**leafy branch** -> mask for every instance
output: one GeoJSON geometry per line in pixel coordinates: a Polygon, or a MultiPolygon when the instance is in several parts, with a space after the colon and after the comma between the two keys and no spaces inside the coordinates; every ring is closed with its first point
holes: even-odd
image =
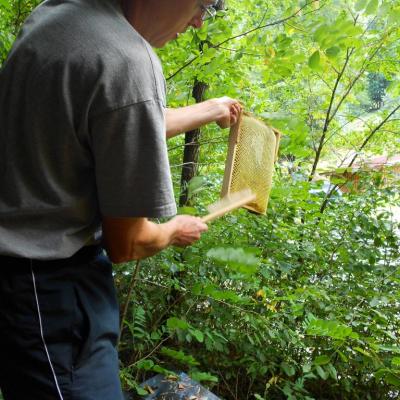
{"type": "MultiPolygon", "coordinates": [[[[244,37],[259,30],[278,25],[283,24],[288,21],[302,15],[302,11],[310,5],[319,1],[320,0],[313,0],[307,3],[301,7],[295,12],[289,16],[273,22],[262,25],[258,25],[254,28],[240,34],[230,37],[215,45],[209,47],[215,48],[219,48],[226,43],[236,39],[244,37]]],[[[173,79],[177,75],[183,70],[189,66],[203,55],[204,51],[200,51],[198,55],[194,57],[184,64],[176,71],[166,78],[167,81],[173,79]]],[[[307,14],[316,12],[316,9],[303,14],[303,15],[307,15],[307,14]]]]}
{"type": "Polygon", "coordinates": [[[350,58],[355,54],[355,48],[347,49],[346,58],[342,68],[338,73],[332,92],[328,108],[326,113],[325,120],[322,132],[316,152],[313,164],[309,178],[309,183],[314,178],[324,145],[327,143],[326,137],[331,123],[344,102],[347,98],[355,85],[363,75],[373,59],[377,56],[385,41],[384,37],[380,42],[378,46],[376,46],[370,55],[366,57],[357,73],[347,86],[336,105],[334,105],[337,94],[338,87],[344,76],[344,74],[349,65],[350,58]]]}

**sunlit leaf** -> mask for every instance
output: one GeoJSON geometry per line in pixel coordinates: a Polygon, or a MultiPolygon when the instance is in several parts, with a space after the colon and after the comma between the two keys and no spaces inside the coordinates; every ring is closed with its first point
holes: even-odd
{"type": "Polygon", "coordinates": [[[368,15],[375,14],[377,12],[378,4],[378,0],[370,0],[370,1],[367,6],[365,10],[365,14],[368,15]]]}
{"type": "Polygon", "coordinates": [[[311,56],[309,59],[308,64],[312,70],[318,70],[320,66],[320,54],[319,50],[316,50],[311,56]]]}
{"type": "Polygon", "coordinates": [[[218,377],[206,372],[195,371],[190,374],[192,379],[196,381],[203,382],[201,381],[213,382],[217,383],[218,381],[218,377]]]}
{"type": "Polygon", "coordinates": [[[167,320],[167,324],[168,328],[172,330],[176,329],[180,329],[185,330],[189,328],[189,324],[185,321],[181,319],[179,319],[175,317],[172,317],[167,320]]]}
{"type": "Polygon", "coordinates": [[[199,365],[199,363],[195,358],[190,355],[186,355],[183,351],[178,351],[165,347],[161,348],[161,353],[166,356],[182,363],[190,366],[194,366],[199,365]]]}
{"type": "Polygon", "coordinates": [[[190,333],[196,338],[198,342],[202,343],[204,340],[204,335],[201,331],[197,330],[190,330],[190,333]]]}
{"type": "Polygon", "coordinates": [[[314,364],[317,365],[324,365],[329,363],[330,361],[330,357],[326,355],[320,355],[322,356],[317,356],[314,360],[314,364]]]}
{"type": "Polygon", "coordinates": [[[258,257],[254,253],[254,251],[241,248],[226,248],[220,247],[210,249],[207,253],[208,257],[217,261],[220,263],[225,264],[237,271],[246,274],[252,274],[256,272],[258,267],[259,261],[258,257]]]}
{"type": "Polygon", "coordinates": [[[367,4],[367,0],[358,0],[355,5],[355,9],[356,11],[360,11],[364,9],[365,8],[367,4]]]}

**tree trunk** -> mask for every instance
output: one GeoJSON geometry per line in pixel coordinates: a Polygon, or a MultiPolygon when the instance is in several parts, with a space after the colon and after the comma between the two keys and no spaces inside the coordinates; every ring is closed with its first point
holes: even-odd
{"type": "MultiPolygon", "coordinates": [[[[193,177],[197,175],[197,171],[199,154],[200,144],[199,146],[200,129],[196,129],[185,133],[185,142],[181,180],[181,192],[179,204],[180,206],[184,206],[189,203],[188,192],[188,183],[193,177]]],[[[204,101],[204,96],[207,86],[205,83],[196,81],[193,88],[193,96],[197,103],[204,101]]]]}
{"type": "MultiPolygon", "coordinates": [[[[190,200],[188,190],[188,184],[192,178],[197,175],[198,163],[200,146],[199,143],[199,139],[201,131],[199,128],[185,133],[185,142],[181,180],[181,187],[179,205],[181,207],[189,204],[190,200]]],[[[207,88],[207,84],[196,80],[193,89],[192,94],[196,102],[197,103],[202,102],[204,99],[205,92],[207,88]]],[[[217,1],[215,8],[218,10],[224,10],[224,0],[217,1]]],[[[202,49],[203,41],[200,45],[200,50],[202,49]]]]}

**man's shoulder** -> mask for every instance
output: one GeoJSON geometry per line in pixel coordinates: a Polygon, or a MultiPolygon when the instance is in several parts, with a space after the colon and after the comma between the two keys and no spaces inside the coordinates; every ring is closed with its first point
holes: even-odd
{"type": "Polygon", "coordinates": [[[96,62],[104,56],[109,63],[115,58],[118,63],[118,57],[124,57],[128,55],[136,55],[130,60],[135,61],[142,55],[146,57],[147,49],[142,39],[127,22],[115,0],[66,0],[61,2],[57,0],[47,0],[34,11],[23,27],[16,44],[38,53],[51,60],[71,61],[76,56],[79,60],[82,56],[89,62],[91,56],[95,56],[96,62]]]}
{"type": "Polygon", "coordinates": [[[114,0],[47,0],[34,11],[25,24],[4,66],[3,80],[23,82],[29,82],[30,87],[40,87],[42,92],[51,92],[62,83],[62,95],[70,94],[75,98],[90,98],[94,106],[94,113],[152,99],[161,99],[165,104],[165,90],[161,66],[151,47],[132,27],[126,20],[114,0]]]}

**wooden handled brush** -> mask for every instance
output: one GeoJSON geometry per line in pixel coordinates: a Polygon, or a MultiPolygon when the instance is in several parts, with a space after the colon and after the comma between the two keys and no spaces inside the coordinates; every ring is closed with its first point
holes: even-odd
{"type": "Polygon", "coordinates": [[[210,222],[228,213],[249,203],[255,200],[256,196],[250,189],[247,189],[234,193],[228,195],[211,205],[207,207],[209,214],[203,217],[202,218],[202,222],[206,223],[210,222]]]}

